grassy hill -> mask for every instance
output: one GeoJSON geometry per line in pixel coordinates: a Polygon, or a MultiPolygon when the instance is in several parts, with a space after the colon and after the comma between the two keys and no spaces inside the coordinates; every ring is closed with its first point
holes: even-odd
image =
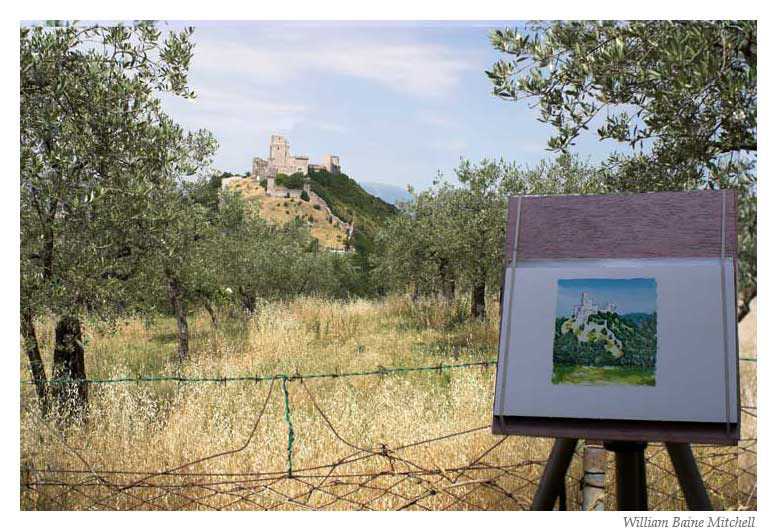
{"type": "MultiPolygon", "coordinates": [[[[345,222],[355,224],[354,234],[350,243],[357,253],[357,264],[366,269],[366,255],[373,251],[375,233],[388,217],[399,212],[396,207],[370,194],[346,174],[335,175],[324,170],[311,170],[309,174],[311,181],[311,190],[325,200],[335,215],[345,222]]],[[[260,205],[263,218],[275,223],[285,223],[298,216],[308,221],[312,234],[326,247],[341,248],[345,245],[344,231],[329,223],[326,214],[323,210],[316,210],[312,204],[304,201],[269,197],[264,194],[264,187],[251,178],[246,178],[233,185],[246,197],[260,205]]],[[[304,184],[304,177],[300,173],[289,176],[279,175],[276,184],[292,189],[301,189],[304,184]]]]}
{"type": "Polygon", "coordinates": [[[387,217],[397,213],[396,207],[367,192],[355,181],[345,174],[334,175],[324,170],[318,171],[313,170],[308,174],[312,181],[311,189],[324,199],[336,215],[347,222],[355,222],[357,230],[361,227],[364,233],[371,236],[387,217]]]}
{"type": "Polygon", "coordinates": [[[246,178],[231,185],[229,189],[238,191],[251,203],[258,206],[259,215],[264,219],[274,224],[282,225],[298,218],[308,225],[311,235],[318,240],[322,246],[335,249],[344,249],[347,238],[346,232],[337,226],[332,224],[326,211],[308,201],[291,198],[279,198],[267,196],[264,187],[251,178],[246,178]]]}
{"type": "Polygon", "coordinates": [[[374,238],[378,229],[388,217],[398,213],[398,208],[368,193],[355,181],[345,174],[334,175],[326,171],[314,171],[308,173],[312,181],[310,189],[325,200],[335,215],[346,222],[355,224],[353,234],[350,242],[356,253],[353,261],[354,265],[362,271],[363,280],[362,284],[366,285],[367,273],[369,269],[369,255],[374,252],[374,238]]]}

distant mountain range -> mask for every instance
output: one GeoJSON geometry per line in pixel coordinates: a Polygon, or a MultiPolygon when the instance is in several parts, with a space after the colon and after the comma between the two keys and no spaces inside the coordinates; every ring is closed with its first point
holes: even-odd
{"type": "Polygon", "coordinates": [[[360,182],[359,185],[370,194],[375,196],[390,204],[396,204],[401,201],[407,201],[412,199],[412,195],[405,189],[399,186],[380,183],[366,182],[360,182]]]}

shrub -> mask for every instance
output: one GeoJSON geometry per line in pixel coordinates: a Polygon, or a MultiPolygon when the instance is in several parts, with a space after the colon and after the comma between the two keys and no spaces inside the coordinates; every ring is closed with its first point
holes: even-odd
{"type": "Polygon", "coordinates": [[[309,201],[310,199],[309,194],[305,191],[303,190],[300,196],[300,199],[303,201],[309,201]]]}

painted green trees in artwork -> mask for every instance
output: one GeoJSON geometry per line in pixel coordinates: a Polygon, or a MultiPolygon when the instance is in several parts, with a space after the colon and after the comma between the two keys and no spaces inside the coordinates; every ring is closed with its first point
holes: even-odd
{"type": "Polygon", "coordinates": [[[655,313],[642,315],[623,316],[610,312],[600,312],[589,317],[588,323],[606,323],[608,328],[623,345],[623,357],[616,358],[605,350],[606,340],[579,342],[573,331],[562,332],[562,325],[567,318],[558,318],[555,323],[554,350],[553,357],[554,365],[582,365],[598,367],[610,366],[633,367],[655,369],[657,347],[656,334],[657,317],[655,313]]]}

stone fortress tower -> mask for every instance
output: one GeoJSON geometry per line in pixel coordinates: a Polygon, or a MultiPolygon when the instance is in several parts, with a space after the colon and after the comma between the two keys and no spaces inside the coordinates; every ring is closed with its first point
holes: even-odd
{"type": "Polygon", "coordinates": [[[258,180],[273,178],[280,173],[287,175],[298,173],[308,175],[309,169],[318,170],[325,170],[333,174],[340,174],[341,169],[339,156],[326,154],[321,165],[309,163],[309,157],[305,155],[291,155],[289,142],[283,135],[272,135],[270,141],[268,160],[257,157],[253,159],[251,175],[258,180]]]}
{"type": "Polygon", "coordinates": [[[339,156],[326,154],[324,157],[323,165],[324,169],[331,173],[336,175],[340,174],[341,169],[339,156]]]}

